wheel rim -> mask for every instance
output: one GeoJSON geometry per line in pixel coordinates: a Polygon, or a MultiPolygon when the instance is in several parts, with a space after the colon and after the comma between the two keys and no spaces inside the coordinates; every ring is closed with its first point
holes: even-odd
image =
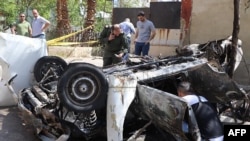
{"type": "Polygon", "coordinates": [[[61,66],[62,65],[55,62],[47,62],[49,63],[45,63],[42,67],[40,72],[42,77],[43,76],[44,78],[45,74],[50,70],[48,69],[53,69],[54,73],[58,76],[60,76],[60,75],[63,71],[63,67],[61,66]]]}
{"type": "Polygon", "coordinates": [[[87,77],[81,77],[83,78],[76,79],[72,84],[72,92],[73,96],[80,100],[86,100],[90,98],[94,95],[94,93],[96,90],[97,89],[93,80],[87,77]]]}
{"type": "Polygon", "coordinates": [[[78,105],[85,105],[92,102],[93,101],[97,98],[99,93],[100,93],[100,83],[98,79],[97,79],[95,75],[89,72],[82,72],[78,74],[77,74],[72,77],[71,78],[68,84],[68,89],[66,89],[68,97],[72,102],[78,105]]]}

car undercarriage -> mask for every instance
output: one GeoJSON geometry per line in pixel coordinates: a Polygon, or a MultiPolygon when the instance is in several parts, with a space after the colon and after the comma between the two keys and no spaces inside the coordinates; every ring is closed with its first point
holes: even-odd
{"type": "MultiPolygon", "coordinates": [[[[185,80],[190,81],[198,95],[202,95],[215,104],[221,117],[226,117],[234,120],[222,123],[229,124],[234,123],[243,124],[249,121],[249,97],[248,90],[244,89],[228,76],[224,68],[226,63],[222,61],[216,61],[217,57],[208,58],[208,49],[216,52],[214,44],[201,48],[190,48],[187,55],[180,52],[184,50],[178,50],[177,55],[160,58],[156,58],[148,56],[143,57],[130,55],[129,59],[125,62],[103,68],[88,63],[80,62],[75,62],[67,64],[62,58],[55,56],[46,56],[39,59],[34,68],[36,82],[32,87],[23,89],[18,95],[18,104],[19,108],[22,112],[22,116],[25,121],[33,126],[39,138],[44,141],[51,140],[102,140],[126,140],[130,141],[140,138],[143,140],[200,140],[200,133],[193,113],[190,107],[182,98],[178,97],[176,87],[179,82],[185,80]],[[185,134],[182,130],[182,121],[187,117],[191,119],[189,125],[191,130],[189,134],[185,134]]],[[[223,42],[215,42],[221,47],[223,42]]],[[[186,47],[183,52],[187,52],[186,47]]]]}

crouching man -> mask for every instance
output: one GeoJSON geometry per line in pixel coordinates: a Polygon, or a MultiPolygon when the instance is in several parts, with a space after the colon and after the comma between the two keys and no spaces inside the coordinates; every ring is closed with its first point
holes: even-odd
{"type": "Polygon", "coordinates": [[[201,96],[196,95],[191,87],[191,84],[188,82],[180,82],[180,83],[177,88],[177,92],[180,97],[184,98],[187,103],[192,107],[198,126],[200,130],[202,139],[210,141],[223,141],[224,137],[223,129],[223,125],[220,120],[214,105],[213,105],[207,101],[207,99],[201,96]]]}

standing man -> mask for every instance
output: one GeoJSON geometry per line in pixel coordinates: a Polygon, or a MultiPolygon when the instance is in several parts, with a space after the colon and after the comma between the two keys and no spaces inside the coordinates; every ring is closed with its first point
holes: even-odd
{"type": "Polygon", "coordinates": [[[131,23],[129,18],[127,18],[122,22],[120,23],[120,27],[125,35],[126,35],[127,39],[128,49],[128,53],[130,53],[130,49],[131,39],[131,34],[135,34],[135,29],[133,24],[131,23]]]}
{"type": "Polygon", "coordinates": [[[19,20],[12,26],[11,31],[12,34],[20,35],[24,36],[31,37],[32,33],[32,31],[30,23],[25,20],[25,15],[24,13],[20,13],[19,16],[19,20]]]}
{"type": "Polygon", "coordinates": [[[190,83],[183,81],[185,82],[180,82],[180,83],[177,88],[177,92],[180,97],[184,98],[187,103],[192,107],[198,126],[199,127],[202,139],[209,141],[223,141],[224,137],[224,132],[223,125],[221,122],[214,105],[213,105],[207,101],[207,99],[201,96],[199,96],[195,94],[194,93],[190,83]]]}
{"type": "Polygon", "coordinates": [[[148,55],[148,54],[150,47],[150,41],[155,37],[156,33],[155,27],[153,23],[150,20],[146,19],[145,14],[142,10],[137,16],[138,18],[137,24],[136,25],[137,27],[135,35],[135,54],[137,55],[141,55],[141,52],[143,56],[148,55]]]}
{"type": "Polygon", "coordinates": [[[34,8],[32,12],[34,17],[34,18],[32,22],[32,38],[37,38],[46,39],[45,36],[45,30],[49,27],[50,23],[48,20],[43,17],[39,15],[38,11],[35,9],[34,8]]]}
{"type": "Polygon", "coordinates": [[[128,52],[127,39],[124,34],[120,28],[119,24],[114,24],[111,29],[111,33],[105,38],[103,40],[105,44],[104,50],[103,63],[103,67],[119,63],[120,61],[121,63],[123,58],[122,58],[124,54],[128,52]]]}

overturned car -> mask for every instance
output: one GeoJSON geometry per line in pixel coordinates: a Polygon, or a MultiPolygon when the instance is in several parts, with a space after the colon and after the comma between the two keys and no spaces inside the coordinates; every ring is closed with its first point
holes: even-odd
{"type": "MultiPolygon", "coordinates": [[[[181,98],[177,96],[176,87],[180,81],[187,80],[191,83],[198,94],[202,95],[212,102],[216,103],[220,114],[229,117],[235,118],[239,121],[245,121],[249,120],[249,97],[246,90],[242,89],[236,82],[229,78],[224,68],[225,62],[211,60],[207,58],[207,50],[197,45],[189,55],[183,55],[179,49],[177,55],[161,58],[130,56],[128,61],[109,67],[101,68],[89,63],[77,62],[67,64],[64,60],[56,56],[46,56],[39,59],[35,65],[34,69],[36,82],[31,88],[24,88],[18,95],[18,105],[28,123],[33,125],[39,138],[44,141],[51,140],[106,140],[110,141],[127,140],[135,140],[139,138],[142,140],[201,140],[199,129],[190,106],[181,98]],[[182,122],[186,117],[190,118],[189,123],[190,131],[188,135],[182,131],[182,122]]],[[[226,42],[230,39],[224,39],[216,44],[206,45],[209,50],[212,46],[213,51],[226,47],[226,42]]],[[[229,122],[235,122],[235,120],[229,122]]]]}

